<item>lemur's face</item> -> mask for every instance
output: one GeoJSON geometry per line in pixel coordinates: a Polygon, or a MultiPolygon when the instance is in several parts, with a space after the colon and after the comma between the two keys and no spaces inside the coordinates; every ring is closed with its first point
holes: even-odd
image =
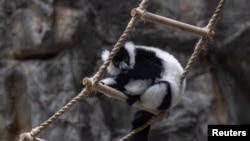
{"type": "Polygon", "coordinates": [[[126,73],[128,71],[129,67],[129,62],[130,60],[129,55],[127,51],[123,46],[115,56],[113,60],[113,62],[114,66],[118,68],[120,70],[121,70],[122,73],[126,73]]]}

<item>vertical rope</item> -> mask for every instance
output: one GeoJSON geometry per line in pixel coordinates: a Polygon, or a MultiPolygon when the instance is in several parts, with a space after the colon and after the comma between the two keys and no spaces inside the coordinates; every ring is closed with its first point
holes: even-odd
{"type": "Polygon", "coordinates": [[[183,73],[182,74],[180,80],[181,78],[181,84],[183,81],[186,77],[188,73],[191,69],[191,68],[195,61],[198,57],[202,50],[209,40],[210,39],[212,39],[213,35],[213,30],[217,21],[222,10],[225,4],[226,0],[221,0],[218,5],[213,15],[209,21],[208,25],[205,27],[208,31],[208,32],[207,36],[202,36],[201,38],[196,45],[195,49],[186,66],[183,73]]]}
{"type": "Polygon", "coordinates": [[[226,0],[221,0],[218,5],[214,13],[209,22],[207,26],[206,26],[209,31],[211,32],[214,28],[216,23],[217,23],[219,16],[221,12],[224,7],[226,0]]]}
{"type": "MultiPolygon", "coordinates": [[[[47,120],[45,121],[39,126],[31,130],[31,132],[24,133],[20,135],[20,140],[18,141],[32,141],[37,139],[39,140],[41,139],[35,137],[50,124],[64,113],[84,97],[88,95],[92,92],[93,88],[91,87],[85,87],[79,94],[68,103],[52,116],[47,120]]],[[[210,39],[212,35],[212,30],[214,27],[216,23],[224,5],[226,1],[227,0],[221,0],[218,6],[217,7],[215,12],[210,20],[208,25],[206,27],[208,30],[208,36],[204,36],[200,39],[195,48],[194,52],[189,60],[187,65],[181,77],[181,82],[184,80],[191,67],[203,48],[208,41],[209,37],[210,39]]],[[[129,34],[140,20],[133,16],[125,30],[115,45],[108,58],[103,64],[100,68],[98,72],[94,75],[93,80],[94,78],[94,86],[100,80],[104,73],[104,72],[109,64],[112,60],[115,55],[119,50],[124,43],[129,34]]],[[[158,115],[154,117],[150,120],[144,125],[136,129],[131,132],[126,136],[119,141],[121,141],[129,139],[130,137],[139,132],[151,124],[165,117],[167,112],[158,115]]],[[[144,0],[140,3],[139,7],[143,10],[145,10],[149,3],[149,0],[144,0]]]]}
{"type": "Polygon", "coordinates": [[[208,42],[208,38],[204,36],[202,37],[201,37],[197,44],[196,43],[195,49],[193,53],[188,61],[188,62],[182,74],[180,80],[181,78],[181,83],[183,82],[186,77],[188,73],[191,69],[191,68],[195,61],[197,59],[203,48],[207,43],[208,42]]]}
{"type": "MultiPolygon", "coordinates": [[[[20,135],[19,141],[32,141],[36,140],[36,136],[41,133],[42,129],[43,130],[50,124],[64,113],[85,96],[89,95],[89,93],[91,93],[93,89],[92,87],[85,87],[81,92],[79,95],[74,98],[67,104],[63,107],[57,112],[47,120],[42,123],[41,125],[37,127],[32,129],[30,132],[24,133],[20,135]]],[[[125,30],[115,45],[110,54],[108,58],[103,64],[93,78],[94,82],[93,81],[95,87],[95,83],[96,85],[102,77],[107,67],[112,60],[115,55],[119,50],[124,43],[126,39],[130,33],[134,28],[138,22],[140,20],[135,17],[132,17],[125,30]]],[[[140,8],[144,9],[148,6],[149,0],[143,0],[140,4],[140,8]]]]}
{"type": "Polygon", "coordinates": [[[126,39],[130,33],[134,28],[138,21],[139,20],[135,17],[132,17],[132,18],[128,24],[125,30],[115,45],[110,54],[108,57],[108,58],[102,65],[98,71],[93,77],[94,83],[94,85],[96,85],[102,77],[107,67],[113,59],[114,57],[120,49],[124,43],[126,39]]]}
{"type": "MultiPolygon", "coordinates": [[[[210,38],[211,39],[212,39],[213,33],[213,28],[214,28],[219,16],[226,1],[227,0],[221,0],[218,5],[216,9],[207,26],[205,27],[208,29],[208,33],[207,36],[202,36],[196,45],[195,49],[186,66],[182,74],[180,80],[181,78],[181,83],[182,83],[190,70],[193,64],[198,57],[201,52],[201,51],[205,45],[206,45],[210,38]]],[[[134,135],[142,130],[151,124],[155,122],[159,119],[162,119],[163,116],[160,114],[151,119],[145,124],[132,131],[129,133],[124,137],[120,140],[118,141],[126,141],[134,135]]]]}

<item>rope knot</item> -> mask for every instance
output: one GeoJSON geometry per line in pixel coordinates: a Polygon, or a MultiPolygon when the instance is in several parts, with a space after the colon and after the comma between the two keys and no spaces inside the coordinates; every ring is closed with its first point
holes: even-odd
{"type": "Polygon", "coordinates": [[[22,133],[20,136],[19,140],[17,141],[34,141],[34,138],[30,132],[25,132],[27,133],[22,133]]]}
{"type": "Polygon", "coordinates": [[[39,128],[35,128],[30,131],[32,132],[26,132],[21,134],[19,140],[17,141],[46,141],[37,137],[36,136],[41,132],[39,128]]]}
{"type": "Polygon", "coordinates": [[[205,37],[207,38],[211,40],[212,40],[215,34],[213,30],[210,28],[208,27],[210,26],[207,26],[202,29],[206,30],[207,35],[206,33],[205,37]]]}

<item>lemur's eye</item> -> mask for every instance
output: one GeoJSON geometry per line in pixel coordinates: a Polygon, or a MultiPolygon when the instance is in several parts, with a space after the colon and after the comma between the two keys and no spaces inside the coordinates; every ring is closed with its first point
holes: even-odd
{"type": "Polygon", "coordinates": [[[114,65],[117,66],[120,64],[118,62],[114,62],[114,65]]]}
{"type": "Polygon", "coordinates": [[[124,60],[125,62],[129,62],[129,58],[127,57],[125,57],[124,60]]]}

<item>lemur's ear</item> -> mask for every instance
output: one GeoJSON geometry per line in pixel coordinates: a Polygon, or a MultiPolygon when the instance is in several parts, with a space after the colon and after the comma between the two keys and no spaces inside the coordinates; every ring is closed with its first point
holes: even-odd
{"type": "Polygon", "coordinates": [[[135,44],[131,41],[127,41],[124,46],[125,46],[125,48],[129,51],[134,51],[135,47],[135,44]]]}
{"type": "Polygon", "coordinates": [[[135,62],[136,60],[135,61],[136,56],[135,58],[136,54],[136,50],[135,52],[136,47],[134,43],[130,41],[127,41],[124,46],[128,53],[130,58],[129,67],[131,69],[135,68],[134,67],[135,62]]]}
{"type": "Polygon", "coordinates": [[[101,57],[102,59],[102,61],[106,61],[107,60],[110,53],[108,50],[104,50],[102,53],[101,57]]]}

